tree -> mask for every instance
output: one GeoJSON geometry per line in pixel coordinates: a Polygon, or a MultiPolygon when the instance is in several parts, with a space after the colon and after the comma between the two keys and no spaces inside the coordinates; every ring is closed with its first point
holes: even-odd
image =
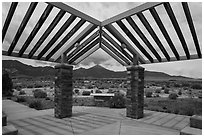
{"type": "Polygon", "coordinates": [[[2,95],[5,96],[11,96],[13,91],[12,89],[13,87],[12,79],[10,78],[8,72],[4,71],[2,75],[2,95]]]}

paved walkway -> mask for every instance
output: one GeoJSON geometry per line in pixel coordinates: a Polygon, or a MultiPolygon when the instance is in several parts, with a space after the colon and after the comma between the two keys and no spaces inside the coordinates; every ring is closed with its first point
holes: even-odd
{"type": "Polygon", "coordinates": [[[70,135],[68,134],[95,135],[131,135],[158,135],[156,134],[165,135],[172,135],[179,134],[179,131],[185,127],[189,125],[189,117],[185,116],[172,114],[159,112],[144,110],[145,115],[144,118],[138,120],[125,117],[126,109],[115,109],[95,107],[73,106],[73,116],[70,118],[58,119],[53,116],[55,110],[51,109],[39,111],[32,109],[18,103],[14,102],[10,100],[2,100],[3,107],[3,111],[7,114],[8,118],[8,124],[12,124],[19,130],[19,134],[28,135],[42,135],[55,134],[59,135],[63,134],[70,135]]]}

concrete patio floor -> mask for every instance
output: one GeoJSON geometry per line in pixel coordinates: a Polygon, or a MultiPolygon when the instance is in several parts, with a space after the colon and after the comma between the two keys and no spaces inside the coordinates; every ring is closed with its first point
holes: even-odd
{"type": "Polygon", "coordinates": [[[126,117],[126,109],[114,109],[98,107],[73,106],[73,117],[69,118],[58,119],[54,117],[54,109],[43,110],[39,111],[28,107],[10,100],[2,100],[2,108],[7,116],[8,125],[11,124],[15,126],[18,130],[19,134],[26,135],[47,135],[51,134],[62,135],[60,134],[69,135],[75,134],[88,135],[160,135],[178,135],[182,129],[189,125],[189,116],[178,115],[166,113],[144,110],[144,118],[140,119],[133,119],[126,117]]]}

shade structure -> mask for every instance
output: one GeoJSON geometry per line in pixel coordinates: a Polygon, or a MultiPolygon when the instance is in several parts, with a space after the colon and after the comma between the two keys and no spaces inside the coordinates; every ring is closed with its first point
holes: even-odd
{"type": "Polygon", "coordinates": [[[176,3],[182,12],[180,14],[186,21],[186,27],[188,31],[184,30],[175,12],[175,8],[172,8],[174,4],[167,2],[148,2],[110,18],[102,22],[71,7],[64,3],[58,2],[49,2],[45,3],[39,2],[33,2],[26,4],[28,5],[23,18],[20,22],[20,24],[10,43],[5,44],[7,36],[10,30],[9,27],[12,27],[12,19],[16,17],[20,3],[12,2],[6,16],[2,30],[2,55],[9,56],[18,57],[60,63],[61,54],[65,55],[65,62],[73,65],[79,63],[95,51],[101,48],[112,57],[124,66],[133,64],[133,58],[137,55],[139,64],[146,64],[162,62],[166,62],[196,59],[202,58],[201,47],[201,43],[198,38],[198,34],[196,30],[195,22],[193,20],[194,11],[190,8],[192,5],[186,2],[178,2],[176,3]],[[25,35],[25,30],[30,21],[35,16],[38,7],[45,7],[40,13],[39,17],[28,35],[25,35]],[[158,8],[162,8],[165,12],[166,18],[170,19],[171,26],[167,25],[165,20],[161,16],[161,12],[158,12],[158,8]],[[167,26],[173,30],[177,39],[176,40],[168,30],[167,26]],[[188,35],[192,37],[192,43],[185,36],[188,35]],[[180,44],[179,50],[177,44],[178,40],[180,44]],[[154,29],[156,25],[158,29],[154,29]],[[184,53],[182,55],[180,49],[184,53]],[[53,14],[55,10],[56,14],[53,14]],[[24,42],[19,42],[21,40],[24,42]]]}

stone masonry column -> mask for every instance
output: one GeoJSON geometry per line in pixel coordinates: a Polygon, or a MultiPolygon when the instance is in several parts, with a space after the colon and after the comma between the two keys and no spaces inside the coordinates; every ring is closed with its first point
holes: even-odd
{"type": "Polygon", "coordinates": [[[139,66],[140,65],[135,65],[133,66],[127,67],[127,72],[128,76],[127,81],[128,85],[127,89],[127,93],[126,98],[127,96],[126,105],[126,116],[131,118],[138,119],[143,117],[144,98],[144,68],[139,66]]]}
{"type": "Polygon", "coordinates": [[[55,78],[55,95],[54,99],[55,105],[54,110],[54,114],[56,118],[60,118],[71,117],[72,115],[72,91],[73,89],[72,85],[73,67],[69,65],[64,64],[60,64],[55,66],[56,71],[55,78]]]}

